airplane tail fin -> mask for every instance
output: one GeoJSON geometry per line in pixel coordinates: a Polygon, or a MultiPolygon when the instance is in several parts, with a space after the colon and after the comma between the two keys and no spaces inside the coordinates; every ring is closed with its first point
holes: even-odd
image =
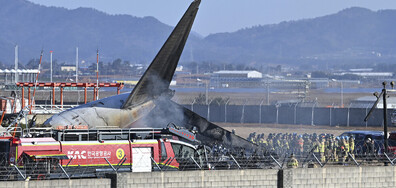
{"type": "Polygon", "coordinates": [[[174,73],[188,37],[197,13],[199,5],[202,0],[194,0],[189,7],[171,34],[154,59],[129,96],[122,106],[123,109],[135,106],[157,97],[162,94],[168,91],[170,83],[173,77],[174,73]]]}

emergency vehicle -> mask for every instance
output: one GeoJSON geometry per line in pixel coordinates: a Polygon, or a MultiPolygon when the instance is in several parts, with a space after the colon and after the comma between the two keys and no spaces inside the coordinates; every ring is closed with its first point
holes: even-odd
{"type": "Polygon", "coordinates": [[[155,129],[150,128],[112,129],[98,129],[92,130],[74,126],[70,126],[60,130],[56,129],[37,128],[26,131],[19,137],[6,136],[0,137],[0,152],[5,154],[3,165],[10,165],[16,168],[22,168],[34,178],[40,178],[39,176],[49,177],[52,172],[62,170],[66,176],[69,176],[65,169],[88,167],[92,167],[90,173],[86,172],[73,175],[78,177],[87,176],[97,176],[97,173],[102,172],[114,171],[117,172],[122,171],[143,172],[155,170],[170,169],[176,170],[184,168],[201,168],[203,164],[203,153],[198,146],[195,138],[195,134],[189,131],[173,126],[155,129]]]}

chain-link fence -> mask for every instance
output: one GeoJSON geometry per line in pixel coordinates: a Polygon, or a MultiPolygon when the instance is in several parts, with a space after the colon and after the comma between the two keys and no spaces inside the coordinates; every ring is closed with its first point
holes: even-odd
{"type": "MultiPolygon", "coordinates": [[[[382,109],[375,109],[370,119],[365,122],[364,120],[372,105],[367,105],[364,107],[355,107],[350,104],[344,107],[324,106],[317,103],[287,103],[271,105],[265,105],[262,101],[255,104],[246,103],[238,104],[239,105],[227,103],[223,104],[209,103],[208,105],[204,104],[198,104],[192,103],[184,106],[212,122],[237,123],[267,123],[286,124],[309,125],[351,126],[375,126],[379,127],[383,125],[382,113],[383,114],[382,109]]],[[[394,115],[392,110],[388,110],[388,125],[392,125],[391,120],[394,115]]]]}

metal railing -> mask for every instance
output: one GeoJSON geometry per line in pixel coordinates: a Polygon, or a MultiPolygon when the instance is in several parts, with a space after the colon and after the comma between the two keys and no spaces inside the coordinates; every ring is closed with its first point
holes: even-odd
{"type": "Polygon", "coordinates": [[[79,105],[49,105],[41,104],[39,105],[33,105],[32,112],[34,114],[54,114],[59,113],[68,109],[73,108],[79,105]]]}

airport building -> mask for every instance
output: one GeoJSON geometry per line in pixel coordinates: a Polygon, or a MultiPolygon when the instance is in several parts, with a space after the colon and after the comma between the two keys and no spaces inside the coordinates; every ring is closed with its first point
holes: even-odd
{"type": "Polygon", "coordinates": [[[76,71],[76,65],[61,65],[61,71],[66,71],[67,72],[72,71],[76,71]]]}
{"type": "MultiPolygon", "coordinates": [[[[370,109],[373,105],[377,99],[375,96],[364,96],[366,97],[361,97],[351,101],[350,107],[353,108],[366,108],[370,109]]],[[[389,97],[387,100],[387,108],[390,109],[396,109],[396,98],[394,97],[389,97]]],[[[377,105],[376,108],[381,109],[383,109],[383,100],[380,100],[377,105]]]]}
{"type": "Polygon", "coordinates": [[[0,81],[4,84],[14,83],[19,82],[32,82],[35,80],[36,76],[36,75],[39,71],[36,69],[17,69],[15,72],[15,69],[10,69],[12,70],[6,69],[0,69],[0,81]]]}
{"type": "Polygon", "coordinates": [[[282,89],[298,89],[305,90],[311,88],[327,88],[329,85],[329,79],[306,79],[308,78],[302,79],[296,78],[296,79],[280,77],[265,75],[257,71],[218,71],[211,74],[210,79],[210,86],[217,88],[256,88],[282,89]]]}
{"type": "Polygon", "coordinates": [[[340,76],[351,75],[355,75],[363,78],[378,79],[384,79],[393,77],[393,73],[391,72],[372,72],[372,69],[350,69],[349,71],[345,72],[334,73],[334,75],[340,76]]]}
{"type": "Polygon", "coordinates": [[[213,73],[210,78],[210,85],[211,87],[222,88],[234,87],[245,88],[257,87],[261,87],[262,81],[261,83],[262,77],[263,77],[261,72],[256,71],[232,71],[225,70],[221,71],[213,72],[213,73]]]}

